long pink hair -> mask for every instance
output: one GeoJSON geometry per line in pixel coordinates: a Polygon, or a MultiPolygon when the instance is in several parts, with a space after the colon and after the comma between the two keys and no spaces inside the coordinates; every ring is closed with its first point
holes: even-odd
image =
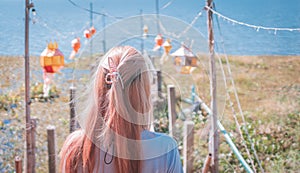
{"type": "Polygon", "coordinates": [[[101,154],[100,149],[105,150],[113,143],[114,151],[110,153],[113,157],[114,161],[114,170],[117,172],[141,172],[142,165],[141,156],[141,147],[139,142],[132,143],[122,140],[125,138],[130,140],[139,141],[141,137],[141,130],[148,129],[151,122],[151,112],[150,85],[149,72],[144,58],[135,48],[128,46],[122,47],[116,47],[112,49],[104,56],[97,69],[94,76],[89,95],[87,99],[83,113],[83,118],[79,119],[82,130],[75,131],[68,136],[61,150],[61,158],[60,167],[61,171],[66,173],[81,172],[92,172],[95,170],[101,170],[98,165],[99,159],[101,154]],[[107,76],[111,71],[108,58],[116,65],[117,74],[116,72],[117,81],[108,84],[108,80],[107,76]]]}

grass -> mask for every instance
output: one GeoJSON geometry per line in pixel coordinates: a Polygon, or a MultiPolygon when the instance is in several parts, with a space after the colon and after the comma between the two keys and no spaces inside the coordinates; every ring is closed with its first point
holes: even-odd
{"type": "MultiPolygon", "coordinates": [[[[243,112],[247,121],[246,125],[259,157],[266,172],[295,172],[299,170],[300,151],[300,123],[300,57],[294,56],[229,56],[232,73],[238,93],[243,112]]],[[[16,155],[24,156],[24,107],[23,103],[24,97],[24,64],[23,57],[0,57],[0,72],[1,82],[0,103],[1,135],[8,135],[7,139],[1,137],[0,158],[0,172],[13,172],[13,160],[16,155]],[[6,125],[4,120],[12,120],[6,125]]],[[[74,80],[79,87],[80,80],[83,84],[86,79],[64,79],[68,76],[61,73],[55,75],[54,85],[59,96],[47,101],[34,99],[31,105],[31,116],[38,118],[37,133],[37,172],[48,172],[47,153],[46,127],[53,124],[56,128],[57,155],[69,131],[69,88],[74,80]]],[[[190,84],[195,84],[199,96],[208,104],[210,103],[209,88],[209,80],[207,74],[207,70],[202,67],[196,69],[192,75],[182,75],[172,72],[172,68],[171,58],[162,69],[165,84],[174,84],[174,78],[177,83],[176,87],[177,95],[185,98],[190,96],[190,84]],[[173,78],[165,76],[172,74],[173,78]]],[[[207,139],[204,132],[207,124],[207,117],[200,118],[194,115],[195,128],[194,167],[197,172],[202,168],[207,152],[207,139]]],[[[239,163],[221,135],[220,154],[220,172],[244,172],[239,163]]],[[[227,103],[221,122],[229,132],[244,156],[246,156],[232,114],[231,107],[227,103]]],[[[40,91],[42,77],[38,57],[31,57],[31,85],[40,91]]],[[[156,129],[167,132],[166,106],[156,113],[156,129]]],[[[234,99],[233,87],[228,79],[228,90],[239,121],[242,122],[237,107],[237,103],[234,99]]],[[[78,58],[76,67],[86,69],[90,64],[78,58]]],[[[70,64],[65,68],[73,68],[74,64],[70,64]]],[[[223,66],[227,62],[222,58],[223,66]]],[[[259,170],[257,162],[255,162],[256,169],[259,170]]],[[[178,120],[179,127],[183,120],[178,120]]],[[[246,144],[250,148],[249,140],[246,144]]],[[[230,101],[226,98],[226,103],[230,101]]]]}

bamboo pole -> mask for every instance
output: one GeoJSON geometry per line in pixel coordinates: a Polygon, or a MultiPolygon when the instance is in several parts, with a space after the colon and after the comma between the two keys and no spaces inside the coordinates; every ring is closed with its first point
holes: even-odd
{"type": "Polygon", "coordinates": [[[174,85],[168,85],[168,111],[169,127],[169,135],[173,137],[174,133],[174,126],[176,119],[176,112],[175,108],[176,104],[175,87],[174,85]]]}
{"type": "MultiPolygon", "coordinates": [[[[209,45],[210,59],[210,91],[212,100],[211,103],[212,114],[211,119],[211,129],[209,141],[210,141],[210,145],[209,150],[211,154],[212,152],[212,158],[211,169],[212,173],[219,173],[218,168],[219,162],[218,158],[219,144],[219,135],[217,127],[217,99],[216,101],[217,95],[217,89],[216,72],[216,68],[214,54],[214,39],[213,30],[212,17],[212,13],[213,12],[208,9],[207,10],[207,16],[208,36],[209,40],[208,41],[209,45]]],[[[214,0],[207,0],[206,5],[208,7],[212,7],[212,1],[214,0]]]]}
{"type": "Polygon", "coordinates": [[[30,68],[29,47],[29,14],[30,8],[34,7],[33,3],[29,3],[29,0],[25,0],[25,57],[24,55],[25,61],[25,111],[25,123],[26,123],[25,127],[26,133],[25,132],[26,143],[25,147],[26,145],[25,163],[26,161],[25,167],[25,171],[28,173],[34,173],[35,171],[35,154],[32,143],[32,127],[30,115],[30,68]]]}
{"type": "Polygon", "coordinates": [[[15,172],[18,173],[22,173],[22,161],[21,157],[17,156],[15,158],[15,172]]]}
{"type": "Polygon", "coordinates": [[[183,164],[184,172],[187,173],[192,173],[193,171],[193,160],[194,162],[193,154],[194,136],[194,122],[192,121],[186,121],[184,122],[183,137],[183,150],[184,166],[183,164]]]}
{"type": "Polygon", "coordinates": [[[48,126],[47,129],[47,134],[48,150],[48,159],[49,173],[56,173],[56,150],[55,133],[55,126],[48,126]]]}

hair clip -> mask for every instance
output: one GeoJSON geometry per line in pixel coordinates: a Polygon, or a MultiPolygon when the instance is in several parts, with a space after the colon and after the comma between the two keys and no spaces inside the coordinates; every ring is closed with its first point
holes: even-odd
{"type": "Polygon", "coordinates": [[[117,82],[119,79],[120,78],[121,80],[122,88],[124,88],[122,79],[121,78],[121,76],[117,70],[117,66],[113,59],[110,57],[108,57],[108,61],[109,71],[111,71],[107,74],[106,74],[105,78],[105,82],[108,84],[112,84],[113,82],[117,82]]]}

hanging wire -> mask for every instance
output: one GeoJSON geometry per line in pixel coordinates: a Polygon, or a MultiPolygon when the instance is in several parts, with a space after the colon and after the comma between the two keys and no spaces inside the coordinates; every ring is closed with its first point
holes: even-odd
{"type": "MultiPolygon", "coordinates": [[[[182,37],[182,35],[184,35],[189,29],[193,27],[196,22],[202,14],[203,8],[194,18],[191,23],[189,23],[185,29],[179,34],[174,33],[167,31],[167,30],[164,26],[160,20],[159,21],[160,28],[163,30],[163,33],[167,33],[166,34],[178,39],[182,37]]],[[[204,34],[202,32],[198,31],[203,38],[206,38],[204,34]]]]}
{"type": "Polygon", "coordinates": [[[94,14],[103,16],[110,17],[116,19],[123,19],[123,17],[115,16],[111,15],[107,13],[102,13],[92,10],[82,7],[77,4],[71,0],[68,0],[68,2],[69,2],[74,6],[80,9],[94,14]]]}
{"type": "Polygon", "coordinates": [[[164,9],[171,5],[174,1],[175,0],[171,0],[165,4],[161,9],[164,9]]]}
{"type": "MultiPolygon", "coordinates": [[[[237,92],[231,70],[227,54],[226,53],[225,49],[223,36],[220,25],[217,17],[216,19],[218,28],[220,35],[222,46],[224,53],[226,61],[227,69],[229,77],[230,80],[233,87],[233,90],[237,104],[239,111],[240,114],[242,118],[243,123],[245,124],[244,129],[248,139],[251,145],[251,148],[254,154],[256,161],[257,161],[261,171],[262,172],[264,173],[264,169],[262,167],[261,162],[257,155],[256,148],[255,150],[254,144],[251,139],[248,130],[247,125],[242,109],[237,92]]],[[[230,105],[232,108],[233,110],[233,105],[231,101],[230,105]]],[[[254,166],[253,161],[251,162],[252,166],[254,166]]],[[[234,116],[235,120],[237,120],[236,117],[236,116],[234,113],[235,118],[234,116]]],[[[238,127],[240,132],[241,133],[240,127],[238,127]]],[[[241,134],[242,140],[243,139],[243,135],[241,134]]],[[[214,7],[215,9],[215,5],[214,3],[214,7]]],[[[255,168],[254,171],[256,172],[255,168]]],[[[239,122],[237,121],[236,121],[237,123],[239,122]]],[[[250,158],[251,160],[251,157],[250,158]]]]}
{"type": "Polygon", "coordinates": [[[243,133],[242,133],[240,124],[239,124],[235,110],[233,106],[234,105],[232,101],[231,100],[231,99],[228,88],[227,81],[226,83],[227,79],[225,73],[220,56],[217,54],[216,54],[218,58],[222,73],[224,79],[224,83],[226,90],[226,96],[229,100],[229,105],[232,111],[234,119],[238,129],[238,131],[240,135],[243,147],[246,149],[246,154],[247,152],[248,157],[250,160],[252,168],[255,171],[253,172],[257,172],[255,168],[253,160],[252,160],[250,152],[245,142],[245,140],[243,136],[243,133]]]}
{"type": "Polygon", "coordinates": [[[287,27],[282,28],[272,27],[260,26],[246,23],[235,20],[230,18],[223,15],[211,8],[207,6],[205,7],[208,11],[209,10],[220,18],[224,19],[225,20],[234,24],[236,24],[252,28],[256,30],[257,31],[259,31],[261,29],[266,30],[270,30],[274,31],[275,36],[278,30],[279,31],[300,31],[300,28],[285,28],[287,27]]]}

